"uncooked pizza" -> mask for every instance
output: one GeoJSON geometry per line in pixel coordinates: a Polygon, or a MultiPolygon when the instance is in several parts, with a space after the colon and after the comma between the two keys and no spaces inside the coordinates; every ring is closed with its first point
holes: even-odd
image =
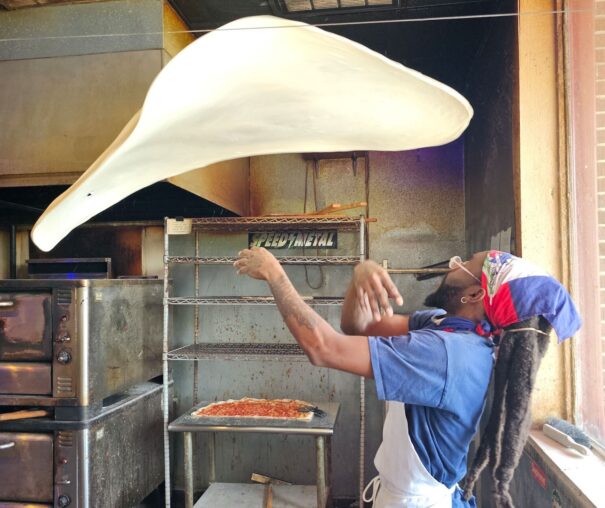
{"type": "Polygon", "coordinates": [[[201,408],[192,413],[193,416],[208,417],[249,418],[278,419],[292,419],[301,421],[307,421],[313,419],[314,411],[313,405],[304,401],[288,399],[266,399],[244,398],[239,400],[231,400],[215,402],[201,408]]]}

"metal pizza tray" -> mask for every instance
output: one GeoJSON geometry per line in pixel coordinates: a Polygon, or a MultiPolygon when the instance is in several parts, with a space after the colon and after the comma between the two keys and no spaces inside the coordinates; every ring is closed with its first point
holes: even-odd
{"type": "Polygon", "coordinates": [[[279,420],[259,418],[199,417],[190,415],[195,411],[211,403],[212,402],[204,401],[193,407],[169,425],[168,430],[174,432],[251,432],[297,434],[318,435],[332,435],[341,404],[334,402],[309,402],[323,411],[327,414],[321,417],[314,415],[310,421],[284,420],[279,420]]]}

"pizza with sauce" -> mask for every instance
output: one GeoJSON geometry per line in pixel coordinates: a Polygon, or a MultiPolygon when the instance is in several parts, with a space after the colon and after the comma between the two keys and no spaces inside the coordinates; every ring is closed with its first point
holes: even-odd
{"type": "Polygon", "coordinates": [[[243,398],[239,400],[231,400],[215,402],[201,408],[192,413],[193,416],[208,417],[249,418],[278,419],[292,419],[302,421],[308,421],[312,419],[314,414],[313,409],[313,405],[304,401],[288,399],[267,399],[243,398]]]}

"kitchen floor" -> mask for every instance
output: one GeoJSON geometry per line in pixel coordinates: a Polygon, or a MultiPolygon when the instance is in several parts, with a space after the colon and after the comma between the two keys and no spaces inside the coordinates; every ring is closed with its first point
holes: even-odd
{"type": "MultiPolygon", "coordinates": [[[[164,501],[164,492],[163,485],[154,491],[144,500],[139,504],[132,508],[162,508],[165,506],[164,501]]],[[[330,508],[357,508],[358,506],[354,500],[340,499],[334,501],[330,508]]],[[[184,508],[185,505],[184,500],[184,495],[182,491],[176,491],[172,499],[172,508],[184,508]]],[[[196,493],[195,500],[202,494],[200,493],[196,493]]],[[[370,508],[369,503],[365,507],[370,508]]]]}

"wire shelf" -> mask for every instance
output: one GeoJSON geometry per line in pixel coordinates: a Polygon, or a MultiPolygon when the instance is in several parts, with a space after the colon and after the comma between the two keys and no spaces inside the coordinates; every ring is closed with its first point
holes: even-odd
{"type": "MultiPolygon", "coordinates": [[[[312,264],[345,265],[356,265],[360,260],[359,256],[318,256],[314,257],[302,256],[278,256],[277,259],[281,264],[296,265],[312,264]]],[[[180,264],[196,264],[201,265],[205,264],[212,265],[232,264],[239,258],[235,257],[198,257],[176,256],[165,256],[165,263],[180,264]]]]}
{"type": "MultiPolygon", "coordinates": [[[[164,223],[164,288],[163,309],[164,317],[162,371],[164,376],[163,411],[164,476],[166,488],[165,504],[167,508],[171,507],[171,459],[169,431],[190,432],[200,430],[198,418],[194,425],[170,423],[170,397],[167,381],[170,375],[169,362],[173,360],[201,360],[205,359],[307,362],[306,356],[297,344],[265,343],[196,343],[170,350],[170,305],[233,305],[276,305],[274,297],[244,296],[199,297],[198,285],[200,265],[225,265],[234,263],[237,258],[232,256],[218,257],[200,256],[201,236],[196,233],[206,231],[215,233],[228,232],[281,232],[327,230],[334,229],[345,232],[349,235],[358,234],[357,250],[358,256],[319,255],[323,250],[314,251],[315,256],[278,256],[279,263],[295,265],[354,265],[365,258],[367,223],[376,220],[361,216],[300,216],[185,218],[165,218],[164,223]],[[175,297],[170,295],[169,279],[170,275],[170,265],[189,264],[194,265],[196,283],[194,296],[175,297]],[[171,235],[191,235],[195,237],[193,256],[171,256],[169,248],[171,235]]],[[[240,431],[261,432],[316,433],[332,434],[334,422],[330,422],[331,427],[326,430],[283,428],[272,424],[261,427],[242,426],[240,431]]],[[[364,449],[365,393],[362,385],[360,392],[360,472],[359,476],[360,492],[363,488],[364,478],[364,449]]],[[[344,298],[307,296],[302,299],[311,306],[331,306],[342,305],[344,298]]],[[[200,308],[194,308],[194,340],[199,337],[200,308]]],[[[218,427],[206,427],[202,430],[238,430],[231,421],[218,427]]],[[[194,361],[193,398],[197,400],[197,385],[199,377],[195,372],[201,364],[194,361]]],[[[339,404],[327,403],[325,411],[336,416],[339,404]]],[[[191,477],[191,460],[186,459],[186,476],[191,477]]],[[[192,487],[186,486],[185,492],[192,492],[192,487]]],[[[191,450],[191,439],[185,453],[187,458],[187,449],[191,450]]],[[[214,457],[214,447],[210,452],[214,457]]],[[[318,458],[324,454],[318,452],[318,458]]]]}
{"type": "MultiPolygon", "coordinates": [[[[275,299],[272,297],[250,297],[242,296],[240,297],[170,297],[165,299],[165,302],[170,305],[275,305],[275,299]]],[[[344,298],[334,298],[302,297],[303,300],[310,305],[340,305],[344,302],[344,298]]]]}
{"type": "Polygon", "coordinates": [[[301,348],[296,344],[270,343],[262,343],[258,344],[248,343],[200,343],[185,346],[168,352],[166,357],[170,360],[191,360],[220,357],[228,360],[247,359],[257,359],[261,357],[265,359],[272,357],[284,358],[291,357],[296,360],[304,361],[306,358],[301,348]]]}
{"type": "Polygon", "coordinates": [[[186,221],[191,221],[192,230],[221,231],[239,231],[252,228],[259,230],[270,229],[275,227],[294,226],[298,229],[319,229],[332,228],[336,227],[342,230],[352,229],[351,230],[359,229],[361,221],[359,217],[343,216],[272,216],[267,217],[212,217],[184,219],[186,221]]]}

